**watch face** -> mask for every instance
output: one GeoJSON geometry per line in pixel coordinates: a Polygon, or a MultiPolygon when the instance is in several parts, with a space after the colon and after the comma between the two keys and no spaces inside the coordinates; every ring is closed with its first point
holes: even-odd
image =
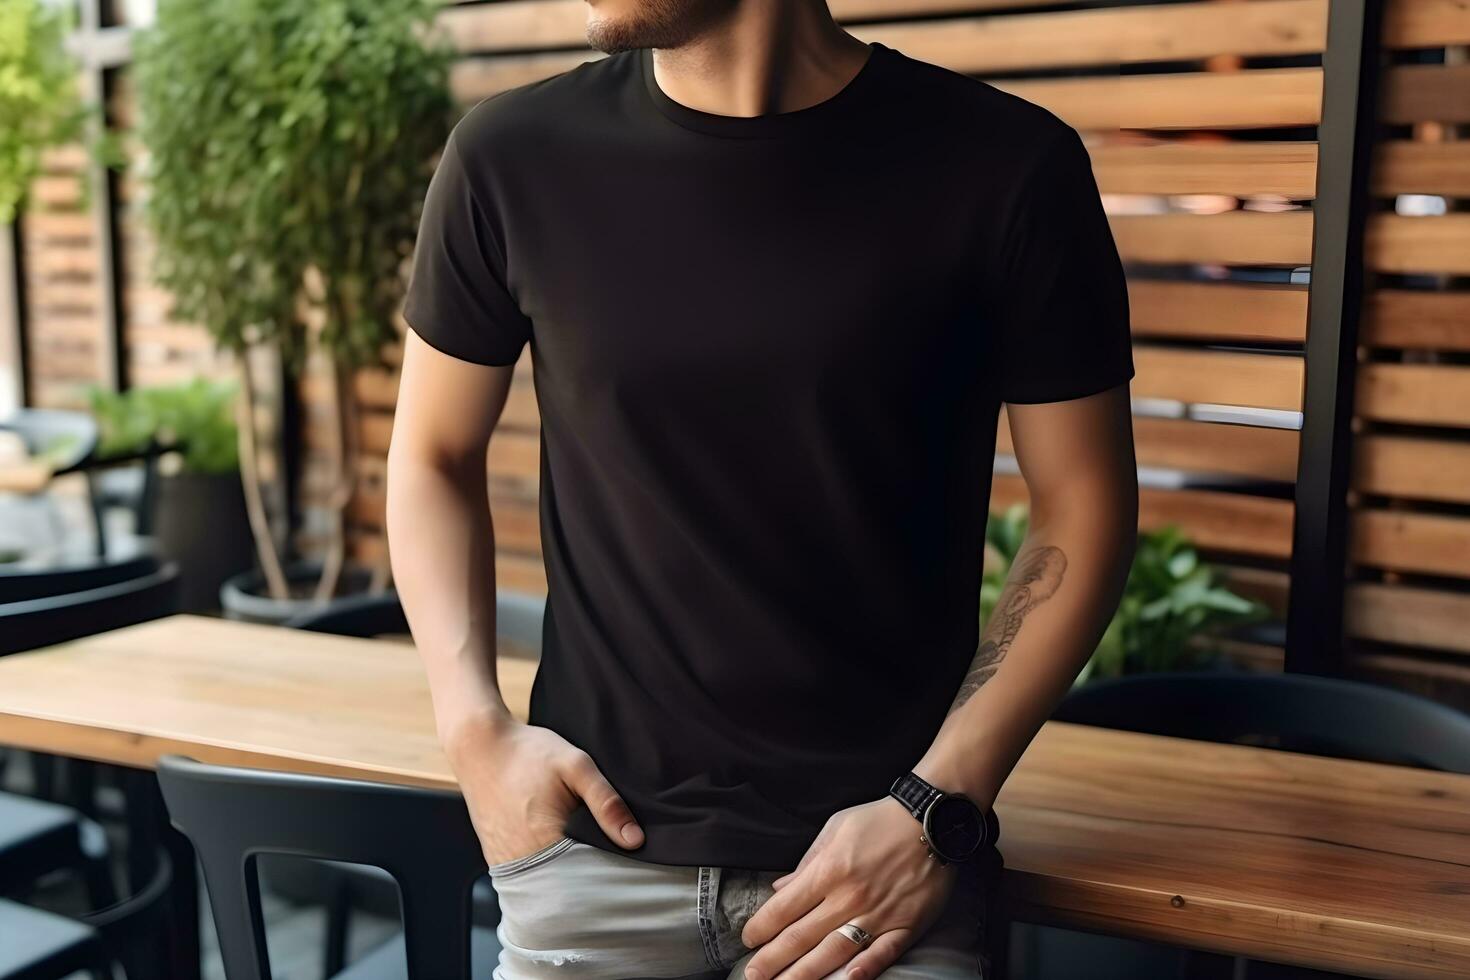
{"type": "Polygon", "coordinates": [[[932,804],[925,815],[926,836],[934,850],[947,861],[962,861],[973,855],[983,841],[984,831],[982,816],[977,805],[963,796],[951,795],[942,797],[932,804]]]}

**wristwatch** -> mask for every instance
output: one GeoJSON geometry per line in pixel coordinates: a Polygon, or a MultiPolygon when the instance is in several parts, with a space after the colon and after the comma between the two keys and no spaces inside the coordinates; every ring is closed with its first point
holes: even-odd
{"type": "Polygon", "coordinates": [[[984,810],[963,794],[943,792],[914,773],[910,772],[896,778],[888,793],[898,800],[922,824],[923,834],[920,839],[929,848],[930,856],[938,860],[941,865],[969,860],[986,844],[994,841],[998,834],[998,824],[992,808],[984,810]]]}

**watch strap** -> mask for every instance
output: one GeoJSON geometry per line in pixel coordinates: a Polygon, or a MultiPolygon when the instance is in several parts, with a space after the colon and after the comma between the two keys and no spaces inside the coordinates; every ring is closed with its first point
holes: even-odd
{"type": "Polygon", "coordinates": [[[905,806],[914,817],[922,823],[926,811],[931,804],[945,794],[914,773],[910,772],[898,777],[890,787],[889,793],[905,806]]]}

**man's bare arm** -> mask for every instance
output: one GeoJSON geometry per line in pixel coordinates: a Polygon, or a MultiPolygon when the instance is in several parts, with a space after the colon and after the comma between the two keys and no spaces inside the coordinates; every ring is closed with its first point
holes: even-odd
{"type": "Polygon", "coordinates": [[[476,729],[508,714],[496,680],[494,533],[488,507],[486,464],[488,442],[508,395],[514,366],[478,365],[442,354],[410,331],[406,337],[399,392],[388,458],[387,528],[394,579],[429,680],[440,738],[449,743],[467,724],[476,729]]]}
{"type": "Polygon", "coordinates": [[[395,582],[429,681],[437,732],[465,797],[489,864],[526,855],[562,836],[566,817],[581,799],[609,838],[631,848],[642,845],[644,835],[627,807],[588,754],[547,728],[523,724],[512,717],[500,694],[496,669],[496,613],[495,542],[487,495],[487,444],[506,401],[514,367],[474,364],[445,355],[410,331],[406,343],[388,467],[388,532],[395,582]]]}
{"type": "Polygon", "coordinates": [[[1094,395],[1060,402],[1007,406],[1015,453],[1031,499],[1027,534],[984,631],[974,659],[939,734],[914,771],[942,789],[965,792],[983,806],[991,804],[1011,770],[1092,653],[1117,606],[1136,546],[1138,493],[1127,384],[1094,395]]]}

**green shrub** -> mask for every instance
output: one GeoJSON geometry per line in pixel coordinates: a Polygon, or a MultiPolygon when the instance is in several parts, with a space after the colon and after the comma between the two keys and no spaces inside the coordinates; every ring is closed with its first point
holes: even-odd
{"type": "Polygon", "coordinates": [[[13,222],[30,185],[40,171],[42,150],[80,137],[86,117],[76,91],[77,67],[62,44],[73,23],[70,9],[37,0],[0,0],[0,226],[13,222]]]}
{"type": "MultiPolygon", "coordinates": [[[[1228,626],[1263,619],[1270,610],[1261,602],[1235,594],[1220,583],[1218,570],[1202,560],[1179,526],[1169,525],[1154,531],[1142,532],[1119,606],[1092,656],[1077,677],[1078,685],[1090,678],[1195,667],[1208,661],[1215,654],[1202,639],[1228,626]]],[[[989,617],[1005,583],[1006,575],[1025,538],[1028,517],[1026,505],[1017,503],[1000,513],[990,513],[985,536],[993,560],[987,560],[981,591],[982,628],[989,617]]]]}
{"type": "Polygon", "coordinates": [[[440,3],[421,0],[159,0],[155,26],[140,33],[134,48],[140,138],[147,150],[145,211],[158,241],[153,276],[173,296],[177,317],[203,324],[223,347],[238,352],[253,342],[277,343],[290,362],[298,366],[306,345],[303,307],[322,319],[321,341],[335,359],[354,365],[373,361],[396,334],[395,317],[404,289],[403,261],[411,252],[434,156],[446,140],[453,107],[446,88],[450,49],[424,40],[440,3]]]}
{"type": "Polygon", "coordinates": [[[183,385],[136,388],[120,393],[94,387],[90,392],[91,409],[100,426],[99,456],[119,457],[141,452],[152,446],[180,452],[184,471],[200,473],[228,473],[238,471],[238,445],[233,406],[236,390],[235,384],[198,379],[183,385]]]}

